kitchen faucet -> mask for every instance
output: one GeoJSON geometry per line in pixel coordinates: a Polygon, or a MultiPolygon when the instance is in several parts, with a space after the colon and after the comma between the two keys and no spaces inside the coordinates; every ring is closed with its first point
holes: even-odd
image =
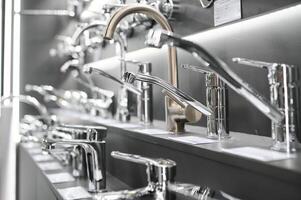
{"type": "Polygon", "coordinates": [[[276,150],[284,151],[288,148],[292,151],[296,150],[295,149],[295,142],[297,142],[296,134],[297,128],[297,105],[299,96],[298,94],[300,87],[299,82],[300,78],[298,76],[299,72],[297,67],[287,64],[271,63],[248,59],[242,58],[232,58],[233,62],[240,64],[258,68],[267,69],[268,73],[267,77],[269,82],[270,96],[270,100],[271,104],[275,106],[284,114],[285,118],[281,123],[272,122],[271,128],[272,132],[272,137],[274,142],[272,148],[276,150]],[[291,144],[289,148],[288,146],[287,148],[287,143],[291,144]]]}
{"type": "MultiPolygon", "coordinates": [[[[237,75],[222,61],[211,54],[201,46],[190,41],[184,39],[170,32],[162,30],[152,30],[148,33],[146,44],[153,47],[160,48],[165,44],[171,46],[178,47],[187,51],[193,55],[201,64],[210,70],[215,73],[231,88],[236,92],[242,96],[252,104],[275,123],[283,123],[284,115],[278,108],[273,105],[261,95],[254,89],[246,83],[237,75]]],[[[290,152],[291,150],[289,141],[286,141],[286,147],[287,147],[285,151],[290,152]]]]}
{"type": "MultiPolygon", "coordinates": [[[[146,5],[134,4],[129,4],[117,10],[111,17],[105,30],[104,34],[104,38],[109,40],[113,39],[114,33],[116,30],[118,25],[122,19],[131,14],[138,14],[136,13],[144,14],[153,19],[160,24],[162,28],[169,31],[173,31],[173,30],[168,21],[160,12],[151,6],[146,5]]],[[[171,101],[167,96],[165,99],[166,103],[165,110],[167,129],[174,132],[184,132],[184,125],[187,121],[181,108],[182,107],[178,105],[173,101],[171,101]]],[[[173,86],[178,87],[178,76],[177,61],[177,57],[176,48],[170,46],[168,49],[169,73],[169,81],[173,86]]]]}
{"type": "Polygon", "coordinates": [[[202,115],[201,113],[206,114],[204,115],[208,116],[212,115],[212,111],[201,103],[191,97],[172,85],[161,79],[157,77],[139,73],[135,74],[130,72],[126,72],[124,75],[124,79],[123,80],[128,83],[132,83],[137,80],[140,81],[158,85],[164,89],[163,93],[172,99],[180,105],[182,106],[185,114],[185,116],[189,121],[196,122],[200,120],[202,115]],[[193,111],[197,110],[199,112],[198,113],[193,111]]]}

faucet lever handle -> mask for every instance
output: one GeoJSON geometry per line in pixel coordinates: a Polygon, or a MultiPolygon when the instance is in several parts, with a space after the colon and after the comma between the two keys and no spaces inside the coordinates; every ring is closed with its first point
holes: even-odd
{"type": "Polygon", "coordinates": [[[233,58],[232,59],[233,62],[238,64],[245,65],[249,66],[254,67],[265,69],[270,69],[274,67],[280,65],[276,63],[272,63],[260,61],[249,59],[237,57],[233,58]]]}
{"type": "Polygon", "coordinates": [[[176,166],[176,163],[173,161],[168,159],[156,158],[157,159],[153,158],[144,157],[139,155],[123,153],[118,151],[112,151],[111,154],[112,157],[122,160],[136,163],[140,164],[144,164],[148,166],[153,166],[163,168],[171,168],[176,166]]]}
{"type": "Polygon", "coordinates": [[[205,62],[201,64],[204,64],[200,66],[196,66],[188,64],[182,64],[181,66],[182,68],[190,70],[196,72],[202,73],[204,74],[211,73],[213,72],[209,69],[207,69],[209,68],[204,66],[209,65],[206,61],[202,61],[205,62]]]}

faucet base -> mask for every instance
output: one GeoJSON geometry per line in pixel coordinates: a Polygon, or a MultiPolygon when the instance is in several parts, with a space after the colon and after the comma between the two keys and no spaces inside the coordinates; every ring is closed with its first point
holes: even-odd
{"type": "Polygon", "coordinates": [[[298,143],[294,142],[291,142],[287,144],[286,142],[274,142],[272,146],[271,145],[271,149],[276,151],[288,153],[295,153],[300,150],[298,148],[297,150],[298,143]]]}

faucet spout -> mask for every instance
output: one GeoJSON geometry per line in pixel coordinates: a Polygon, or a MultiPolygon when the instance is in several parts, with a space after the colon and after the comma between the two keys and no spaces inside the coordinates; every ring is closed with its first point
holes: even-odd
{"type": "Polygon", "coordinates": [[[245,98],[259,110],[274,122],[279,123],[283,122],[284,116],[276,107],[272,105],[261,95],[253,88],[245,82],[227,66],[227,64],[222,61],[214,56],[202,47],[199,45],[187,40],[181,38],[170,32],[159,30],[153,31],[151,30],[148,36],[146,43],[150,46],[159,48],[166,44],[170,46],[175,46],[185,50],[192,54],[198,60],[203,63],[205,60],[208,64],[204,65],[218,75],[227,84],[236,92],[245,98]]]}

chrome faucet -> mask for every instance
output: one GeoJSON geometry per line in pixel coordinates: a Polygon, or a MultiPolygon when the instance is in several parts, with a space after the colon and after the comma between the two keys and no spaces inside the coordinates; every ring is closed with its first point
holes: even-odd
{"type": "MultiPolygon", "coordinates": [[[[173,30],[168,21],[160,12],[151,6],[136,4],[128,5],[121,8],[116,11],[112,16],[109,21],[104,33],[104,38],[109,40],[113,39],[113,36],[118,24],[119,24],[122,19],[131,14],[135,14],[137,13],[144,14],[153,19],[160,24],[162,28],[168,31],[173,31],[173,30]]],[[[166,117],[167,129],[171,131],[178,132],[184,132],[184,125],[187,121],[184,116],[181,106],[177,105],[174,101],[171,101],[167,96],[165,100],[166,102],[165,111],[166,117]]],[[[173,86],[178,87],[178,76],[177,61],[177,57],[176,48],[170,46],[168,49],[169,73],[169,81],[173,86]]]]}
{"type": "Polygon", "coordinates": [[[80,147],[83,151],[86,164],[87,168],[88,184],[88,192],[100,192],[106,188],[106,174],[105,151],[105,141],[103,140],[105,136],[103,128],[99,131],[93,128],[89,127],[71,128],[72,127],[63,127],[58,129],[61,131],[74,132],[77,128],[81,133],[85,128],[87,135],[87,139],[50,139],[48,138],[43,140],[42,145],[43,149],[52,152],[50,151],[54,149],[58,146],[67,145],[76,147],[80,147]]]}
{"type": "MultiPolygon", "coordinates": [[[[284,115],[279,110],[261,95],[254,89],[245,82],[237,75],[222,61],[211,54],[201,46],[192,42],[181,38],[182,37],[177,36],[171,32],[169,32],[162,30],[157,30],[155,31],[151,30],[148,35],[146,43],[150,46],[160,48],[165,44],[171,46],[175,46],[183,49],[187,51],[193,55],[201,64],[210,70],[218,75],[221,79],[225,83],[236,92],[242,96],[252,104],[275,123],[282,123],[284,119],[284,115]]],[[[288,148],[286,151],[290,151],[288,148]]],[[[290,146],[289,144],[286,145],[290,146]]]]}
{"type": "Polygon", "coordinates": [[[102,193],[97,195],[95,199],[104,200],[109,200],[126,199],[130,200],[139,199],[145,197],[150,197],[156,200],[175,200],[175,194],[177,193],[193,199],[202,200],[216,199],[216,197],[220,197],[217,199],[228,199],[223,192],[219,191],[215,191],[207,187],[201,187],[196,185],[184,183],[179,183],[175,182],[176,168],[176,164],[173,160],[158,158],[150,158],[132,154],[122,153],[117,151],[113,151],[110,155],[114,158],[122,160],[146,165],[147,169],[146,168],[147,182],[148,182],[147,186],[139,189],[118,191],[102,193]]]}
{"type": "Polygon", "coordinates": [[[204,74],[205,74],[206,96],[206,101],[207,107],[213,111],[213,115],[207,117],[207,136],[208,138],[221,140],[230,138],[229,132],[228,113],[228,92],[226,85],[215,73],[203,66],[194,66],[187,64],[182,65],[183,69],[187,69],[204,74]]]}
{"type": "MultiPolygon", "coordinates": [[[[116,82],[122,86],[125,89],[120,91],[123,92],[125,91],[123,90],[127,90],[139,96],[140,95],[141,97],[142,91],[137,88],[133,86],[130,84],[125,83],[115,77],[100,69],[95,66],[92,65],[94,64],[89,64],[84,66],[83,71],[86,73],[96,73],[112,80],[116,82]]],[[[123,95],[119,95],[118,104],[118,106],[116,114],[117,119],[124,122],[129,120],[129,116],[130,116],[128,108],[128,102],[126,97],[125,99],[123,95]]]]}
{"type": "Polygon", "coordinates": [[[271,131],[272,129],[272,137],[274,142],[272,148],[273,149],[283,151],[295,151],[295,142],[297,142],[296,134],[297,126],[296,124],[297,120],[297,114],[296,107],[298,99],[298,93],[300,86],[298,82],[299,81],[298,72],[298,68],[294,66],[285,64],[263,62],[261,61],[253,60],[242,58],[232,58],[233,62],[240,64],[258,68],[267,69],[268,73],[267,77],[268,79],[270,91],[270,100],[271,104],[277,107],[279,111],[283,112],[285,119],[280,123],[272,122],[271,131]],[[286,145],[290,143],[289,147],[286,145]]]}
{"type": "Polygon", "coordinates": [[[186,94],[177,88],[173,86],[165,81],[157,77],[139,73],[135,74],[133,73],[127,72],[124,74],[124,78],[123,80],[128,83],[132,83],[137,80],[138,81],[147,82],[152,84],[156,84],[164,89],[163,93],[175,101],[179,105],[181,106],[183,110],[182,112],[185,113],[185,118],[190,121],[192,122],[196,122],[200,120],[203,113],[207,116],[208,116],[212,115],[212,111],[201,103],[196,100],[190,96],[186,94]],[[196,109],[199,112],[195,112],[196,109]]]}
{"type": "Polygon", "coordinates": [[[32,106],[37,110],[46,124],[50,126],[53,122],[53,118],[49,113],[46,107],[42,104],[35,98],[31,96],[27,95],[12,95],[5,97],[1,98],[1,99],[0,103],[3,104],[6,102],[4,101],[10,100],[17,99],[21,102],[32,106]]]}

